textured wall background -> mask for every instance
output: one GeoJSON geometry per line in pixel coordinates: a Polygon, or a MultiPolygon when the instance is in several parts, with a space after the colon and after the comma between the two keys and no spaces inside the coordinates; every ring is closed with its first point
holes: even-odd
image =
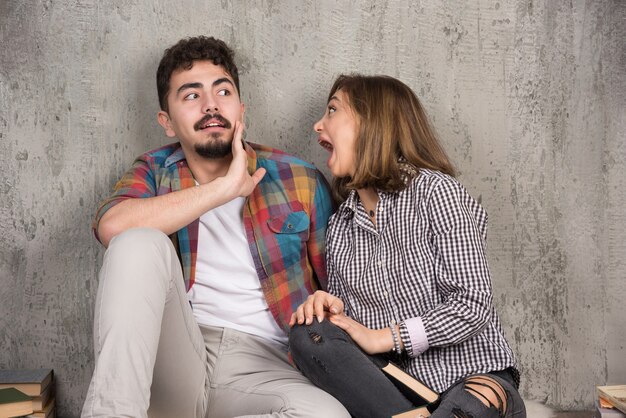
{"type": "Polygon", "coordinates": [[[247,106],[248,138],[285,149],[325,168],[324,152],[316,143],[311,124],[320,116],[331,81],[341,72],[387,73],[403,80],[417,91],[461,172],[460,179],[475,196],[480,197],[490,216],[489,254],[497,303],[508,336],[523,365],[523,396],[566,409],[590,408],[595,384],[626,383],[626,329],[622,311],[626,297],[626,248],[623,237],[626,220],[626,141],[626,1],[606,0],[355,1],[234,1],[44,0],[35,2],[0,0],[0,310],[0,367],[53,367],[57,375],[59,416],[78,416],[92,370],[92,313],[102,249],[91,235],[90,222],[98,201],[105,196],[136,154],[169,142],[156,123],[157,102],[154,74],[163,49],[185,36],[204,34],[220,37],[236,49],[242,75],[243,99],[247,106]]]}

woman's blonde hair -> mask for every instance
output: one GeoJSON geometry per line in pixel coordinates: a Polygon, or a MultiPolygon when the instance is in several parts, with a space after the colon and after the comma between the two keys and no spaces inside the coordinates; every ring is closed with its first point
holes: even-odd
{"type": "Polygon", "coordinates": [[[417,175],[420,168],[433,169],[454,176],[455,171],[442,146],[436,137],[423,108],[414,92],[402,82],[389,76],[368,76],[357,74],[339,76],[335,81],[329,94],[329,100],[340,89],[347,97],[349,106],[354,113],[357,121],[356,160],[356,170],[353,177],[334,178],[333,188],[336,198],[344,201],[350,190],[370,187],[387,192],[398,191],[405,187],[408,180],[417,175]]]}

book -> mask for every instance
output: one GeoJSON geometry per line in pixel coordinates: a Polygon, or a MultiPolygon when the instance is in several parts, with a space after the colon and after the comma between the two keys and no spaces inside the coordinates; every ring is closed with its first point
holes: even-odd
{"type": "Polygon", "coordinates": [[[31,397],[14,388],[4,388],[0,390],[0,417],[17,417],[33,413],[31,397]]]}
{"type": "Polygon", "coordinates": [[[597,393],[599,398],[603,398],[610,403],[614,407],[622,412],[626,413],[626,385],[615,385],[611,386],[597,386],[597,393]]]}
{"type": "MultiPolygon", "coordinates": [[[[403,395],[417,407],[427,407],[436,402],[439,398],[439,394],[414,377],[407,373],[395,364],[383,356],[369,356],[372,360],[381,370],[386,376],[398,389],[403,395]]],[[[418,416],[418,411],[410,411],[415,414],[412,416],[418,416]]]]}
{"type": "Polygon", "coordinates": [[[52,380],[53,374],[53,369],[10,369],[8,370],[0,370],[0,389],[5,388],[13,387],[30,396],[39,396],[46,388],[52,380]]]}
{"type": "Polygon", "coordinates": [[[35,411],[39,411],[43,410],[45,405],[47,405],[49,399],[54,396],[54,384],[48,384],[41,394],[32,398],[33,410],[35,411]]]}
{"type": "Polygon", "coordinates": [[[41,411],[35,411],[31,413],[32,414],[27,416],[29,417],[36,418],[54,418],[56,414],[55,409],[55,400],[56,399],[52,398],[41,411]]]}
{"type": "Polygon", "coordinates": [[[626,418],[626,414],[618,410],[611,407],[606,407],[601,404],[600,400],[596,400],[595,404],[596,408],[594,414],[594,418],[626,418]]]}
{"type": "Polygon", "coordinates": [[[597,402],[601,408],[615,409],[614,408],[614,406],[608,401],[604,398],[598,395],[597,402]]]}

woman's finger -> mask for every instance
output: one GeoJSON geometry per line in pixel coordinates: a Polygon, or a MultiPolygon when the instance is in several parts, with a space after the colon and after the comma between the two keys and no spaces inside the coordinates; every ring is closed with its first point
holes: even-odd
{"type": "Polygon", "coordinates": [[[310,295],[307,299],[307,301],[303,304],[304,308],[304,312],[305,322],[308,326],[312,323],[312,319],[314,311],[315,295],[310,295]]]}
{"type": "Polygon", "coordinates": [[[297,320],[298,324],[302,324],[304,321],[304,307],[303,309],[304,304],[303,304],[299,306],[296,311],[297,320]]]}

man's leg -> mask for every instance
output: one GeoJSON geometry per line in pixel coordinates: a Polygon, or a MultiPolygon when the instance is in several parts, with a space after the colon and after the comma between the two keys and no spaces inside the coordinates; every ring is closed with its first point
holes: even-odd
{"type": "Polygon", "coordinates": [[[313,382],[339,399],[352,415],[359,417],[387,417],[411,410],[415,407],[395,386],[374,363],[352,340],[345,332],[327,320],[320,323],[314,318],[312,325],[297,325],[292,328],[290,335],[290,346],[293,359],[305,375],[313,382]]]}
{"type": "Polygon", "coordinates": [[[213,369],[207,416],[212,418],[231,417],[299,417],[306,418],[321,417],[346,418],[350,415],[341,404],[329,394],[316,387],[289,363],[287,354],[283,348],[278,345],[250,335],[226,328],[208,327],[200,327],[205,339],[209,360],[209,368],[213,369]]]}
{"type": "Polygon", "coordinates": [[[150,417],[202,417],[206,406],[207,365],[203,337],[195,321],[187,300],[179,261],[174,248],[166,235],[154,229],[132,229],[114,238],[106,253],[101,271],[95,310],[94,330],[95,368],[82,413],[82,417],[146,417],[150,407],[150,417]]]}

